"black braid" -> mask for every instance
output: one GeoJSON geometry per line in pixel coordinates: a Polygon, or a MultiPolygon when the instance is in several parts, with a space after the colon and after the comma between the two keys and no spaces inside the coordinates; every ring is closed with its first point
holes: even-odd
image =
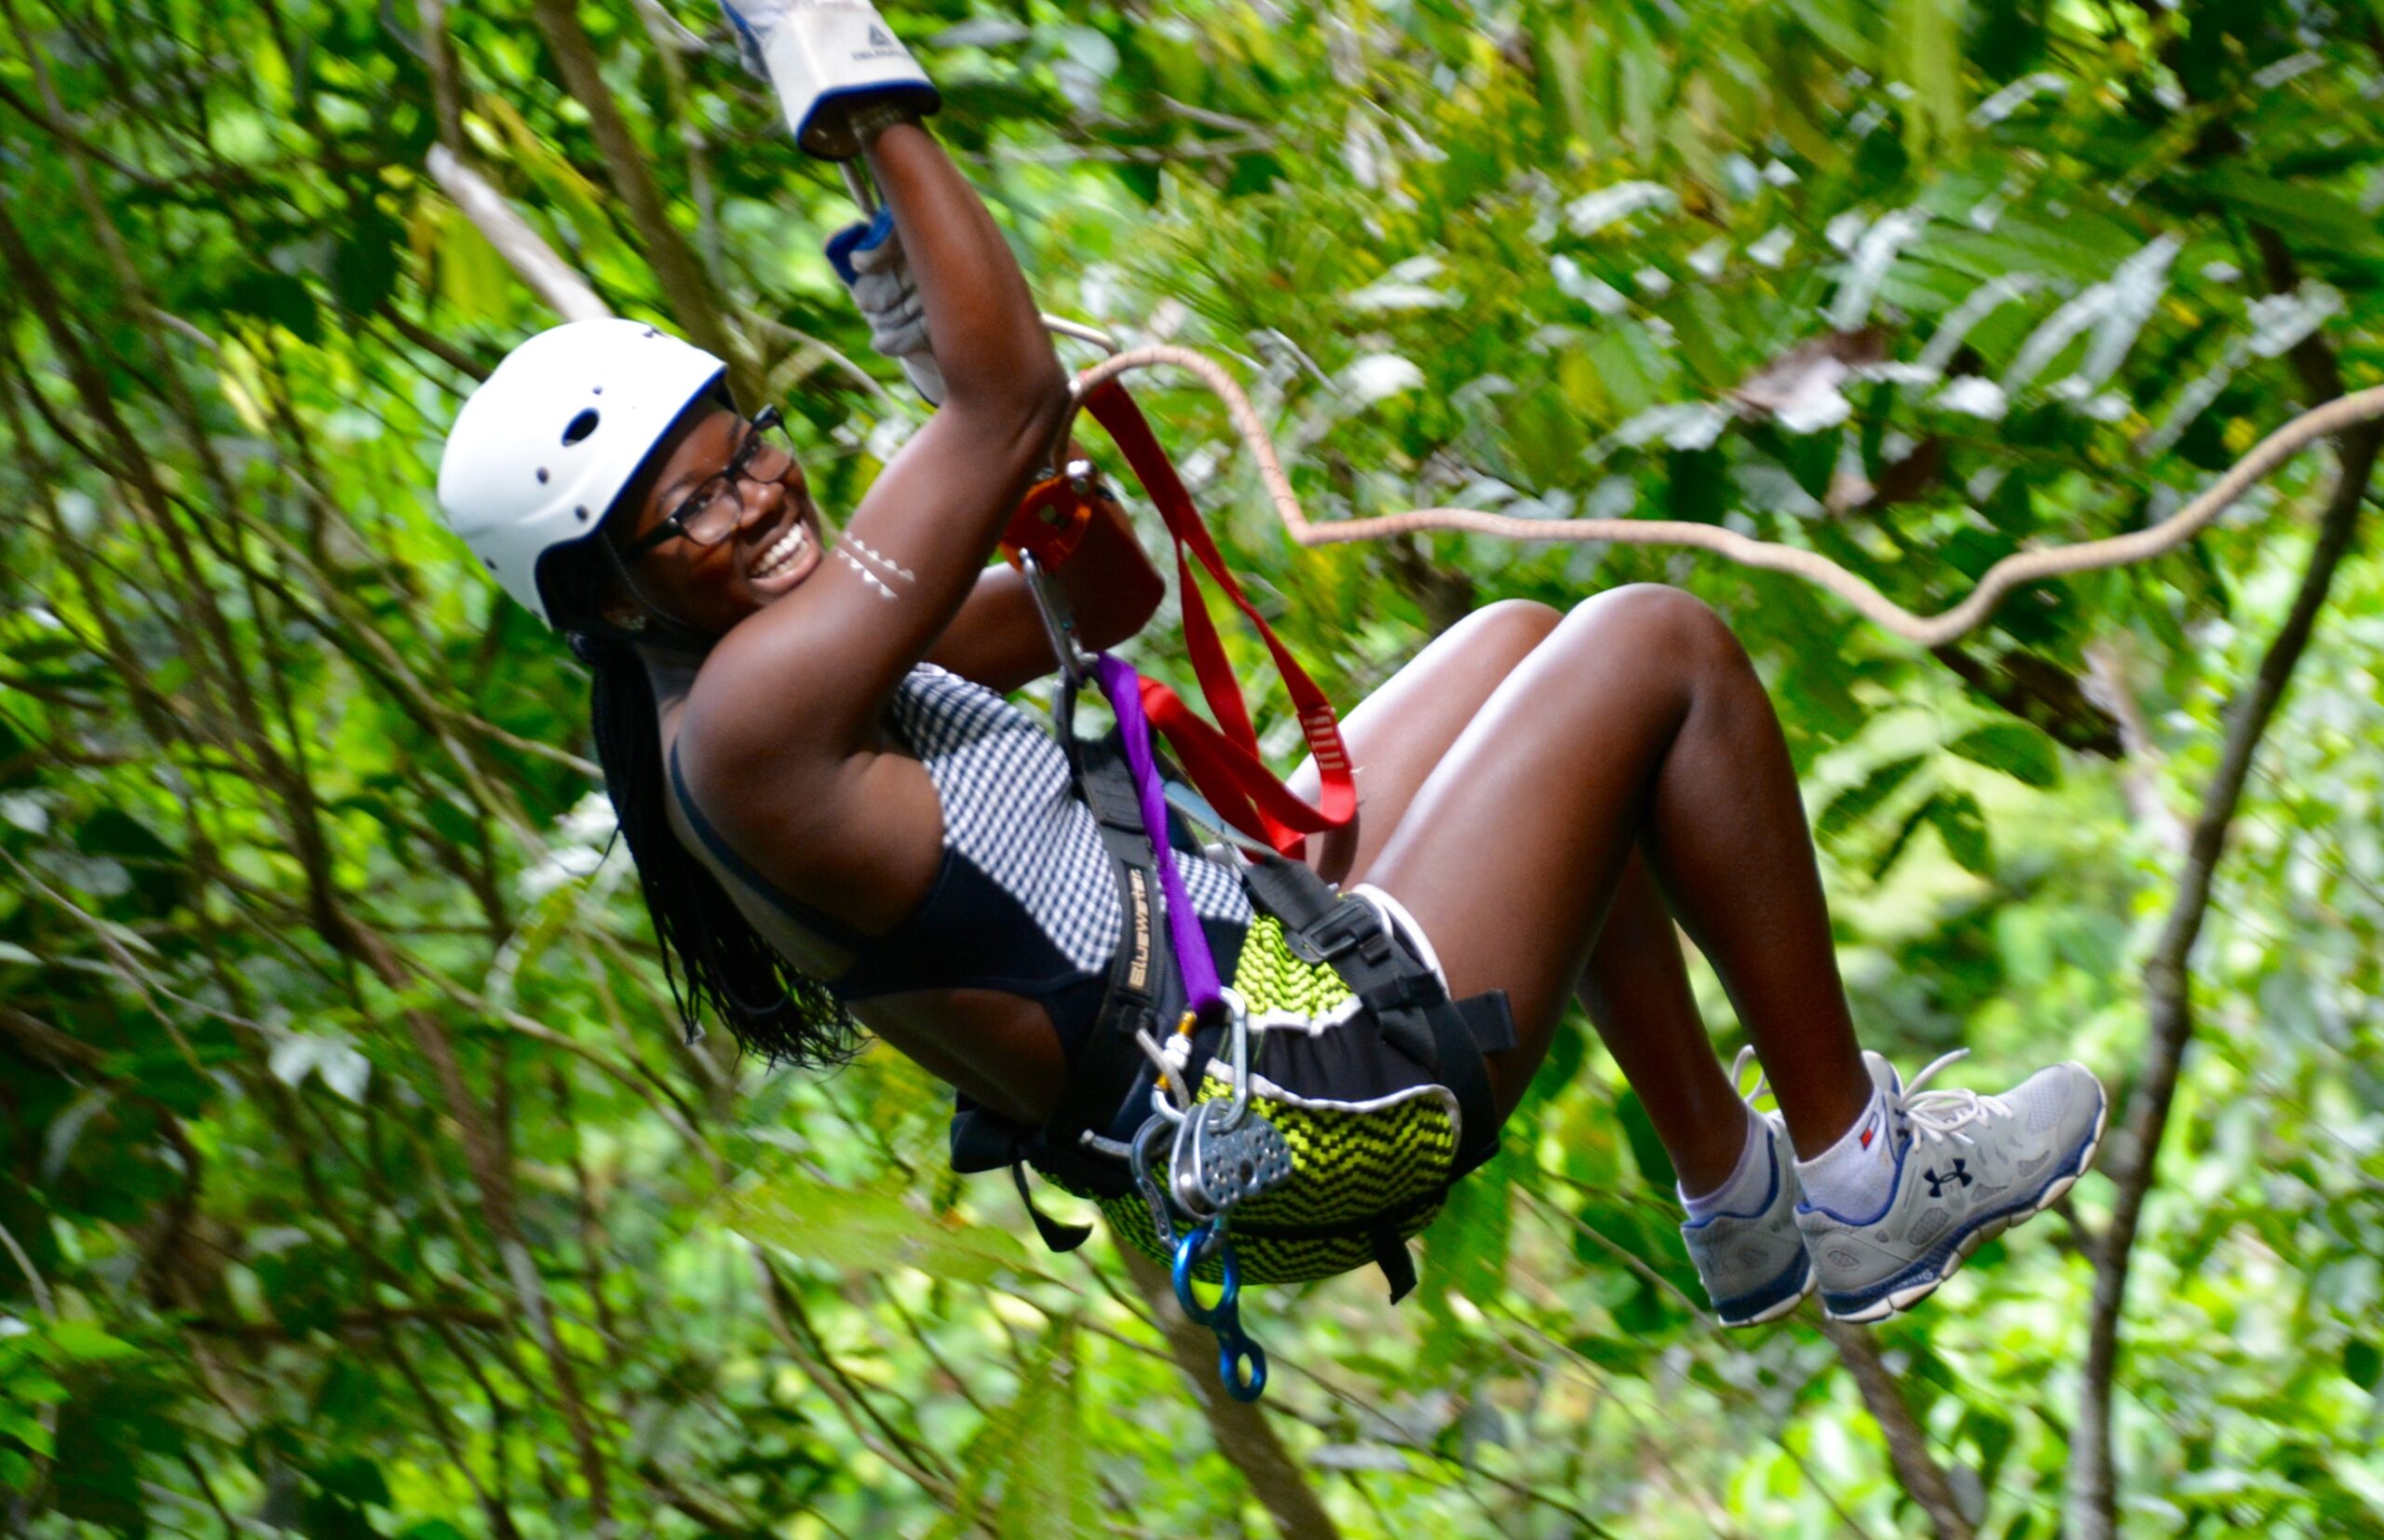
{"type": "Polygon", "coordinates": [[[574,653],[592,669],[590,706],[593,738],[622,836],[626,838],[660,948],[674,1004],[691,1038],[707,1006],[745,1048],[773,1060],[821,1068],[849,1060],[860,1045],[860,1026],[821,981],[793,969],[752,925],[711,871],[685,850],[666,820],[667,785],[652,685],[642,658],[621,635],[599,625],[569,635],[574,653]]]}

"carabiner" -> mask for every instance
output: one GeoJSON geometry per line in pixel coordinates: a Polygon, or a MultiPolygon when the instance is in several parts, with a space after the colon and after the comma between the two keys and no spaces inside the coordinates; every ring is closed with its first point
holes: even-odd
{"type": "Polygon", "coordinates": [[[1254,1402],[1263,1393],[1267,1377],[1267,1361],[1264,1350],[1242,1331],[1237,1305],[1240,1283],[1238,1257],[1220,1223],[1214,1222],[1185,1234],[1175,1245],[1172,1280],[1179,1304],[1193,1323],[1208,1327],[1219,1342],[1219,1379],[1229,1396],[1241,1402],[1254,1402]],[[1192,1269],[1202,1260],[1212,1243],[1222,1257],[1221,1297],[1213,1307],[1201,1308],[1192,1290],[1192,1269]]]}
{"type": "Polygon", "coordinates": [[[1238,1298],[1240,1284],[1238,1257],[1216,1221],[1185,1232],[1176,1241],[1172,1274],[1175,1294],[1187,1317],[1199,1325],[1210,1325],[1218,1312],[1232,1309],[1238,1298]],[[1193,1290],[1193,1269],[1211,1255],[1221,1253],[1221,1297],[1214,1307],[1201,1307],[1193,1290]]]}
{"type": "Polygon", "coordinates": [[[1251,1047],[1247,1004],[1239,993],[1228,985],[1218,990],[1220,1001],[1226,1011],[1229,1025],[1228,1048],[1234,1081],[1228,1102],[1227,1114],[1220,1125],[1221,1130],[1229,1130],[1239,1123],[1251,1101],[1251,1047]]]}
{"type": "Polygon", "coordinates": [[[1227,1394],[1239,1402],[1251,1403],[1261,1398],[1267,1380],[1268,1365],[1265,1350],[1240,1331],[1237,1312],[1228,1313],[1221,1307],[1218,1319],[1212,1327],[1218,1339],[1220,1352],[1219,1377],[1227,1394]],[[1249,1367],[1247,1380],[1239,1371],[1245,1361],[1249,1367]]]}
{"type": "Polygon", "coordinates": [[[1150,1148],[1155,1136],[1163,1137],[1168,1125],[1164,1114],[1167,1110],[1162,1103],[1161,1108],[1142,1125],[1130,1146],[1129,1165],[1132,1182],[1148,1207],[1153,1221],[1154,1232],[1160,1244],[1172,1249],[1176,1243],[1176,1235],[1169,1205],[1150,1169],[1150,1148]]]}

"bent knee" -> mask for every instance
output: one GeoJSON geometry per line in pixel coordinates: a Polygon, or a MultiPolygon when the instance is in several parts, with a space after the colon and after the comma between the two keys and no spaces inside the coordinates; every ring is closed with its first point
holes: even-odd
{"type": "Polygon", "coordinates": [[[1494,601],[1469,614],[1447,633],[1454,639],[1461,637],[1467,648],[1480,647],[1501,652],[1518,660],[1555,630],[1564,616],[1552,606],[1533,600],[1507,599],[1494,601]]]}
{"type": "Polygon", "coordinates": [[[1725,619],[1707,602],[1683,589],[1660,583],[1630,584],[1597,595],[1577,605],[1567,619],[1597,632],[1602,643],[1626,645],[1648,655],[1696,664],[1743,659],[1743,650],[1725,619]]]}

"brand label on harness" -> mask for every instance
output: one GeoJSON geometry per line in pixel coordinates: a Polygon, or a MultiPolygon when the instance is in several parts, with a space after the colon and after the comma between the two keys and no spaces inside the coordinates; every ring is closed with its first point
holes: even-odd
{"type": "Polygon", "coordinates": [[[1145,875],[1140,869],[1130,869],[1128,874],[1130,881],[1133,946],[1127,981],[1128,988],[1137,991],[1145,990],[1150,958],[1150,912],[1145,875]]]}

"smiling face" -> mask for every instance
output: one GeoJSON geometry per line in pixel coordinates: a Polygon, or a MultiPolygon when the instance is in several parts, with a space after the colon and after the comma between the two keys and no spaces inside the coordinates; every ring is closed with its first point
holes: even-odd
{"type": "MultiPolygon", "coordinates": [[[[642,599],[666,616],[706,635],[721,636],[740,620],[797,588],[816,571],[823,553],[819,517],[800,467],[784,449],[782,429],[750,453],[743,476],[728,483],[708,519],[696,520],[689,503],[726,469],[753,429],[724,406],[694,412],[642,492],[610,516],[602,537],[627,552],[682,512],[701,535],[721,535],[713,545],[677,535],[624,561],[642,599]]],[[[607,616],[619,623],[637,609],[625,596],[617,606],[607,606],[607,616]]]]}

